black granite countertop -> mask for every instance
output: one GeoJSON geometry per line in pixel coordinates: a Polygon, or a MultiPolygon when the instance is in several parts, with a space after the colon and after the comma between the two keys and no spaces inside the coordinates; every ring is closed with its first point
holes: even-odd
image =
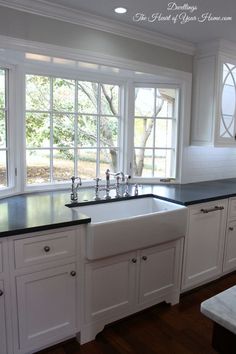
{"type": "MultiPolygon", "coordinates": [[[[0,201],[0,237],[20,234],[81,224],[91,222],[90,218],[82,213],[82,208],[69,208],[64,205],[69,202],[70,190],[64,190],[62,191],[55,191],[27,194],[5,198],[0,201]]],[[[236,178],[234,179],[229,179],[179,185],[175,184],[163,185],[144,185],[139,188],[139,196],[152,196],[186,206],[199,203],[236,196],[236,178]]],[[[86,203],[93,203],[94,188],[82,188],[79,193],[80,206],[86,203]]],[[[133,194],[133,186],[130,186],[130,193],[133,194]]],[[[111,196],[114,196],[114,191],[111,191],[111,196]]]]}

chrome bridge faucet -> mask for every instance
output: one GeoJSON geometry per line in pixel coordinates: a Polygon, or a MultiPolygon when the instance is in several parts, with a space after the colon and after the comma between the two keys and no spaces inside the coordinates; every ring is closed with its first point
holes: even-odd
{"type": "Polygon", "coordinates": [[[71,193],[70,198],[71,196],[71,202],[77,202],[78,198],[78,190],[79,186],[83,185],[82,184],[81,179],[82,178],[73,176],[71,178],[72,183],[71,188],[71,193]],[[74,181],[78,180],[78,182],[77,183],[74,181]]]}
{"type": "Polygon", "coordinates": [[[111,199],[110,194],[110,188],[111,190],[110,181],[110,176],[114,176],[116,179],[116,183],[115,187],[116,191],[116,198],[120,198],[121,196],[119,189],[120,189],[120,180],[124,181],[125,179],[124,173],[120,171],[121,172],[113,173],[109,171],[111,170],[107,169],[105,173],[106,177],[106,183],[105,190],[106,192],[105,199],[111,199]]]}

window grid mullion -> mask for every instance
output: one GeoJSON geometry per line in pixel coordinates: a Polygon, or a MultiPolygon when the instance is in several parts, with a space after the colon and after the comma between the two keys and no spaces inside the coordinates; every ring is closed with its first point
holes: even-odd
{"type": "Polygon", "coordinates": [[[52,184],[53,180],[53,150],[54,152],[53,145],[53,77],[50,77],[50,181],[52,184]]]}
{"type": "Polygon", "coordinates": [[[75,107],[74,124],[74,162],[74,174],[75,176],[79,175],[78,170],[78,80],[75,80],[75,107]]]}
{"type": "Polygon", "coordinates": [[[97,152],[96,157],[97,155],[96,168],[96,176],[101,176],[100,165],[100,154],[101,150],[100,145],[100,124],[101,106],[101,85],[99,82],[98,87],[97,104],[97,114],[98,112],[97,119],[97,152]]]}
{"type": "Polygon", "coordinates": [[[156,87],[154,90],[154,115],[153,120],[154,118],[153,129],[153,155],[152,159],[153,157],[152,166],[152,177],[154,177],[155,163],[155,146],[156,130],[156,112],[157,114],[156,109],[156,87]]]}

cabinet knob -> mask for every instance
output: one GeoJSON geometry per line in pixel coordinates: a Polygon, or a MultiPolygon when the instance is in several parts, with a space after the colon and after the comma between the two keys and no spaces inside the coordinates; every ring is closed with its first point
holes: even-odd
{"type": "Polygon", "coordinates": [[[235,229],[233,227],[229,227],[229,230],[232,231],[235,229]]]}
{"type": "Polygon", "coordinates": [[[71,271],[70,275],[71,273],[71,276],[74,276],[72,277],[76,276],[76,271],[71,271]]]}
{"type": "Polygon", "coordinates": [[[49,252],[50,251],[50,247],[49,246],[45,246],[44,249],[45,252],[49,252]]]}
{"type": "Polygon", "coordinates": [[[136,257],[135,259],[134,257],[132,260],[133,263],[136,263],[137,261],[136,257]]]}
{"type": "Polygon", "coordinates": [[[147,256],[142,256],[142,258],[145,262],[147,260],[147,256]]]}
{"type": "Polygon", "coordinates": [[[0,296],[2,296],[4,294],[2,290],[0,290],[0,296]]]}

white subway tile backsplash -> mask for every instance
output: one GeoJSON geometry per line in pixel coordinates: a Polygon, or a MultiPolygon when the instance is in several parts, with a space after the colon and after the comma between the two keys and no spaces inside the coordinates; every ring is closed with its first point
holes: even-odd
{"type": "Polygon", "coordinates": [[[212,146],[189,146],[184,149],[182,165],[182,183],[189,183],[194,182],[236,177],[236,148],[216,148],[212,146]]]}

